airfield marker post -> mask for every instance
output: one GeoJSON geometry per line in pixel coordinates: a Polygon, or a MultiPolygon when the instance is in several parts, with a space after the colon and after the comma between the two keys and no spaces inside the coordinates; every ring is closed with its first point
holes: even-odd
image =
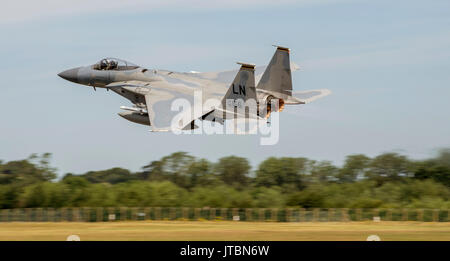
{"type": "Polygon", "coordinates": [[[319,221],[319,210],[318,208],[314,208],[313,211],[313,222],[315,222],[319,221]]]}
{"type": "Polygon", "coordinates": [[[109,208],[106,208],[106,214],[107,218],[106,221],[114,221],[116,219],[115,210],[115,209],[111,207],[107,207],[109,208]]]}
{"type": "Polygon", "coordinates": [[[195,208],[194,211],[194,220],[199,220],[200,216],[200,212],[202,210],[199,208],[195,208]]]}
{"type": "Polygon", "coordinates": [[[259,208],[258,215],[259,221],[261,221],[261,222],[265,220],[265,209],[263,208],[259,208]]]}
{"type": "Polygon", "coordinates": [[[145,207],[143,210],[144,214],[145,212],[144,220],[148,220],[150,219],[150,215],[151,211],[150,212],[151,208],[149,207],[145,207]]]}
{"type": "Polygon", "coordinates": [[[355,214],[356,221],[362,221],[362,209],[358,208],[357,210],[356,208],[356,216],[355,214]]]}
{"type": "Polygon", "coordinates": [[[22,209],[22,219],[20,220],[24,221],[28,221],[28,214],[27,209],[22,209]]]}
{"type": "MultiPolygon", "coordinates": [[[[165,212],[167,213],[167,218],[165,219],[170,220],[177,220],[178,216],[177,211],[178,208],[174,207],[167,207],[165,212]]],[[[143,214],[138,214],[141,215],[143,214]]]]}
{"type": "Polygon", "coordinates": [[[102,213],[103,215],[102,211],[103,213],[103,208],[97,207],[96,210],[96,221],[98,222],[102,221],[103,217],[101,216],[103,216],[102,213]]]}
{"type": "Polygon", "coordinates": [[[12,221],[17,221],[17,209],[12,209],[11,214],[12,212],[12,221]]]}
{"type": "Polygon", "coordinates": [[[292,222],[292,210],[293,212],[292,208],[287,208],[286,211],[286,221],[288,222],[292,222]]]}
{"type": "Polygon", "coordinates": [[[182,216],[184,220],[188,220],[189,218],[189,214],[188,216],[189,210],[189,208],[183,207],[182,210],[182,216]]]}
{"type": "Polygon", "coordinates": [[[342,208],[341,211],[342,216],[342,220],[340,220],[346,222],[350,221],[348,211],[349,211],[348,208],[342,208]]]}
{"type": "Polygon", "coordinates": [[[102,221],[106,221],[106,222],[110,221],[111,208],[109,207],[105,207],[103,210],[103,215],[104,217],[102,221]]]}
{"type": "Polygon", "coordinates": [[[36,211],[36,221],[43,221],[43,209],[41,208],[37,208],[36,211]]]}
{"type": "Polygon", "coordinates": [[[238,209],[237,208],[233,208],[232,211],[233,221],[235,217],[238,216],[239,216],[238,211],[238,209]]]}
{"type": "Polygon", "coordinates": [[[433,222],[437,222],[439,219],[439,211],[438,209],[434,209],[433,212],[433,222]]]}
{"type": "Polygon", "coordinates": [[[278,214],[277,216],[278,212],[278,209],[276,208],[272,208],[271,211],[271,221],[279,221],[278,218],[278,214]]]}
{"type": "Polygon", "coordinates": [[[20,209],[19,214],[19,220],[17,221],[26,221],[26,213],[25,209],[20,209]]]}
{"type": "Polygon", "coordinates": [[[392,209],[387,209],[386,218],[387,221],[392,221],[392,209]]]}
{"type": "Polygon", "coordinates": [[[80,212],[81,210],[80,215],[80,221],[88,222],[86,221],[88,221],[86,215],[86,207],[79,208],[80,212]]]}
{"type": "Polygon", "coordinates": [[[201,211],[201,217],[205,219],[210,220],[211,214],[210,207],[204,207],[201,211]]]}
{"type": "Polygon", "coordinates": [[[373,210],[372,208],[372,219],[373,221],[375,217],[380,217],[380,212],[378,208],[374,208],[373,210]]]}
{"type": "Polygon", "coordinates": [[[83,210],[83,217],[85,222],[90,222],[91,220],[91,209],[88,207],[84,207],[83,210]]]}
{"type": "Polygon", "coordinates": [[[11,222],[12,220],[12,209],[6,209],[5,212],[6,216],[6,220],[7,222],[11,222]]]}
{"type": "Polygon", "coordinates": [[[75,222],[79,222],[80,220],[80,208],[72,208],[73,221],[75,222]]]}
{"type": "Polygon", "coordinates": [[[21,213],[20,209],[14,209],[14,221],[22,221],[21,218],[21,213]]]}
{"type": "Polygon", "coordinates": [[[56,208],[55,211],[56,211],[56,215],[55,216],[58,222],[59,222],[63,221],[63,217],[64,217],[63,213],[63,209],[61,208],[56,208]]]}
{"type": "Polygon", "coordinates": [[[246,208],[245,211],[246,221],[253,221],[253,208],[246,208]]]}
{"type": "Polygon", "coordinates": [[[68,208],[61,208],[60,211],[60,221],[66,221],[68,220],[67,209],[68,208]]]}
{"type": "Polygon", "coordinates": [[[222,220],[226,220],[225,213],[226,209],[222,208],[220,210],[220,216],[222,220]]]}
{"type": "Polygon", "coordinates": [[[161,220],[161,211],[162,213],[161,207],[156,207],[155,210],[155,219],[157,220],[161,220]]]}
{"type": "Polygon", "coordinates": [[[7,222],[11,222],[12,220],[12,209],[8,209],[4,212],[6,212],[6,220],[7,222]]]}
{"type": "Polygon", "coordinates": [[[408,221],[408,210],[403,208],[402,211],[402,221],[408,221]]]}
{"type": "Polygon", "coordinates": [[[424,219],[424,213],[423,209],[419,209],[417,210],[418,214],[417,213],[418,217],[418,221],[422,221],[423,223],[424,219]]]}
{"type": "Polygon", "coordinates": [[[175,220],[176,218],[176,209],[173,207],[172,206],[169,210],[169,220],[175,220]]]}
{"type": "Polygon", "coordinates": [[[2,209],[1,211],[0,209],[0,221],[3,222],[8,221],[7,218],[4,217],[7,217],[7,211],[6,209],[2,209]]]}
{"type": "Polygon", "coordinates": [[[210,208],[210,220],[215,220],[216,218],[216,208],[210,208]]]}
{"type": "Polygon", "coordinates": [[[32,213],[30,208],[25,208],[25,217],[24,221],[30,222],[33,221],[32,218],[32,213]]]}
{"type": "Polygon", "coordinates": [[[335,209],[333,208],[329,209],[328,210],[328,220],[326,221],[330,222],[333,221],[334,217],[335,209]]]}
{"type": "Polygon", "coordinates": [[[55,220],[55,212],[53,208],[47,208],[47,220],[54,222],[55,220]]]}
{"type": "Polygon", "coordinates": [[[11,220],[13,221],[17,221],[17,209],[11,209],[10,214],[11,212],[11,220]]]}
{"type": "Polygon", "coordinates": [[[130,220],[133,220],[138,221],[139,219],[139,209],[136,207],[132,207],[131,210],[131,215],[130,220]]]}
{"type": "Polygon", "coordinates": [[[299,222],[304,222],[305,220],[305,210],[304,208],[300,208],[299,211],[299,222]]]}
{"type": "Polygon", "coordinates": [[[11,212],[13,210],[9,209],[6,209],[4,213],[5,215],[5,221],[8,222],[12,221],[11,212]]]}
{"type": "Polygon", "coordinates": [[[120,219],[121,221],[125,221],[126,219],[126,211],[124,207],[120,207],[120,219]]]}

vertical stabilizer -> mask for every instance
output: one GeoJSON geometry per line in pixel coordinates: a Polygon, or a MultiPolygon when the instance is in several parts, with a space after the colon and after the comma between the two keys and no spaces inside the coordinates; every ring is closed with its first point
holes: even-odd
{"type": "Polygon", "coordinates": [[[239,71],[236,75],[234,79],[222,101],[223,108],[226,108],[227,101],[235,103],[241,100],[245,103],[248,99],[253,99],[256,101],[255,78],[254,73],[255,69],[255,65],[251,64],[241,63],[237,63],[241,65],[241,67],[239,71]]]}
{"type": "Polygon", "coordinates": [[[261,89],[267,91],[279,93],[291,96],[292,92],[292,88],[291,67],[289,54],[290,50],[287,48],[279,46],[275,46],[277,47],[276,51],[271,60],[260,80],[258,84],[257,89],[261,89]]]}

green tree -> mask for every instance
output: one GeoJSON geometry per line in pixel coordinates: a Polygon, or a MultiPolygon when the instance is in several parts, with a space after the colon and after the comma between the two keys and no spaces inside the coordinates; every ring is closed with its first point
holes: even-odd
{"type": "Polygon", "coordinates": [[[414,173],[414,178],[422,180],[427,179],[432,179],[445,185],[449,187],[450,187],[450,168],[447,167],[442,165],[436,165],[432,163],[428,162],[426,162],[421,164],[417,168],[414,173]]]}
{"type": "Polygon", "coordinates": [[[136,178],[129,170],[121,168],[112,168],[110,169],[98,171],[90,171],[80,176],[85,178],[88,181],[92,183],[107,183],[114,184],[122,182],[126,182],[132,180],[136,178]]]}
{"type": "Polygon", "coordinates": [[[89,190],[91,183],[85,178],[80,176],[76,176],[68,174],[62,179],[61,183],[66,184],[69,191],[69,197],[68,201],[66,205],[68,206],[75,207],[87,206],[87,202],[89,199],[91,194],[89,190]]]}
{"type": "Polygon", "coordinates": [[[253,198],[255,202],[254,205],[255,207],[264,208],[276,208],[283,207],[285,204],[285,199],[283,195],[282,190],[278,187],[269,187],[271,188],[263,187],[256,187],[251,193],[253,198]]]}
{"type": "Polygon", "coordinates": [[[316,183],[325,183],[333,181],[337,181],[337,177],[340,170],[329,161],[320,161],[318,162],[314,162],[314,164],[312,164],[312,168],[310,176],[311,176],[311,180],[316,183]]]}
{"type": "Polygon", "coordinates": [[[149,164],[143,167],[143,172],[139,173],[138,175],[142,180],[155,181],[161,181],[167,179],[165,176],[164,169],[163,171],[164,164],[165,163],[160,160],[156,160],[158,161],[153,161],[149,164]]]}
{"type": "Polygon", "coordinates": [[[434,161],[439,165],[444,166],[450,168],[450,148],[443,148],[445,149],[440,149],[438,155],[433,161],[434,161]]]}
{"type": "Polygon", "coordinates": [[[148,180],[168,180],[181,187],[186,188],[190,187],[190,176],[188,172],[188,166],[195,161],[195,157],[189,155],[185,152],[176,152],[164,157],[160,160],[151,162],[150,164],[143,167],[144,172],[140,175],[148,180]]]}
{"type": "Polygon", "coordinates": [[[53,180],[56,176],[56,169],[49,166],[49,162],[51,157],[51,153],[45,153],[41,155],[32,154],[28,159],[8,162],[0,166],[0,184],[17,184],[21,186],[24,186],[28,184],[33,184],[37,182],[44,181],[48,181],[53,180]]]}
{"type": "Polygon", "coordinates": [[[412,175],[412,164],[405,156],[394,153],[385,153],[376,157],[370,162],[369,169],[367,173],[368,178],[375,181],[379,184],[382,184],[387,181],[398,181],[403,179],[412,175]]]}
{"type": "Polygon", "coordinates": [[[325,193],[323,193],[323,188],[320,186],[316,185],[308,188],[302,191],[295,192],[289,195],[287,201],[287,205],[290,206],[299,206],[305,208],[319,208],[324,206],[325,198],[326,200],[325,193]]]}
{"type": "Polygon", "coordinates": [[[261,163],[256,171],[256,175],[255,182],[257,186],[273,187],[272,186],[284,187],[292,185],[296,189],[301,189],[303,186],[301,177],[301,173],[304,172],[307,160],[304,158],[292,158],[286,157],[280,158],[270,157],[261,163]]]}
{"type": "Polygon", "coordinates": [[[422,180],[427,179],[432,179],[445,185],[450,187],[450,149],[443,149],[439,151],[439,155],[435,158],[423,161],[416,162],[414,170],[414,178],[422,180]]]}
{"type": "Polygon", "coordinates": [[[66,206],[69,201],[70,192],[65,184],[61,183],[45,182],[40,183],[28,186],[24,190],[24,191],[19,197],[19,203],[20,207],[30,208],[37,207],[49,207],[58,208],[66,206]]]}
{"type": "Polygon", "coordinates": [[[196,160],[191,163],[188,167],[187,171],[189,178],[190,176],[189,189],[197,186],[204,186],[219,185],[221,181],[218,176],[213,174],[213,166],[208,160],[204,159],[199,159],[201,160],[196,160]]]}
{"type": "Polygon", "coordinates": [[[340,169],[338,174],[337,177],[339,181],[339,182],[344,183],[349,182],[353,182],[357,181],[358,178],[360,178],[364,177],[366,172],[367,172],[370,161],[370,158],[362,154],[358,154],[354,155],[351,155],[347,156],[345,162],[344,166],[340,169]]]}
{"type": "Polygon", "coordinates": [[[249,183],[248,173],[251,168],[247,159],[239,157],[234,156],[222,157],[219,161],[215,166],[215,172],[225,184],[231,185],[240,188],[246,187],[249,183]]]}
{"type": "Polygon", "coordinates": [[[18,207],[18,205],[19,197],[22,192],[23,188],[19,186],[10,184],[8,185],[0,185],[0,209],[8,209],[18,207]]]}

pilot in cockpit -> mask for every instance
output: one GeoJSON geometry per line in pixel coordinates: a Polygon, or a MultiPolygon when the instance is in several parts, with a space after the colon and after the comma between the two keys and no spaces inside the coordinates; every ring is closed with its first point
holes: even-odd
{"type": "Polygon", "coordinates": [[[118,63],[117,62],[113,60],[109,60],[108,62],[108,66],[107,66],[106,70],[113,70],[117,69],[118,65],[118,63]]]}
{"type": "Polygon", "coordinates": [[[104,59],[100,61],[100,64],[99,69],[102,70],[106,70],[106,69],[108,66],[107,60],[105,59],[104,59]]]}
{"type": "Polygon", "coordinates": [[[98,68],[100,70],[113,70],[117,69],[118,65],[118,63],[117,62],[113,60],[104,59],[102,60],[101,60],[99,65],[98,68]]]}
{"type": "Polygon", "coordinates": [[[126,70],[132,70],[140,67],[136,65],[129,62],[125,62],[125,61],[113,58],[105,58],[100,61],[94,65],[93,69],[98,70],[115,70],[119,71],[126,70]]]}

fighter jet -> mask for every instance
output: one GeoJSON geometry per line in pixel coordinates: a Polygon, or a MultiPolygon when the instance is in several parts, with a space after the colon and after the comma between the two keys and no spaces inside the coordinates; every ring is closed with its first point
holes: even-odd
{"type": "Polygon", "coordinates": [[[295,64],[290,62],[290,48],[275,46],[276,50],[268,65],[259,67],[248,63],[238,63],[241,69],[237,70],[218,72],[177,72],[168,70],[148,69],[124,60],[113,58],[106,58],[92,65],[70,69],[57,74],[63,79],[83,85],[110,90],[129,100],[134,105],[120,107],[123,111],[117,114],[132,122],[151,126],[151,131],[171,131],[174,127],[184,130],[196,129],[195,120],[206,120],[223,124],[225,120],[238,118],[253,119],[268,119],[272,111],[282,111],[285,105],[296,105],[305,104],[332,93],[325,89],[293,92],[291,72],[300,68],[295,64]],[[171,107],[178,98],[189,102],[191,108],[182,114],[179,121],[174,125],[174,117],[180,114],[171,107]],[[201,104],[211,101],[208,106],[194,107],[199,98],[201,104]],[[247,105],[253,108],[242,111],[247,105]]]}

